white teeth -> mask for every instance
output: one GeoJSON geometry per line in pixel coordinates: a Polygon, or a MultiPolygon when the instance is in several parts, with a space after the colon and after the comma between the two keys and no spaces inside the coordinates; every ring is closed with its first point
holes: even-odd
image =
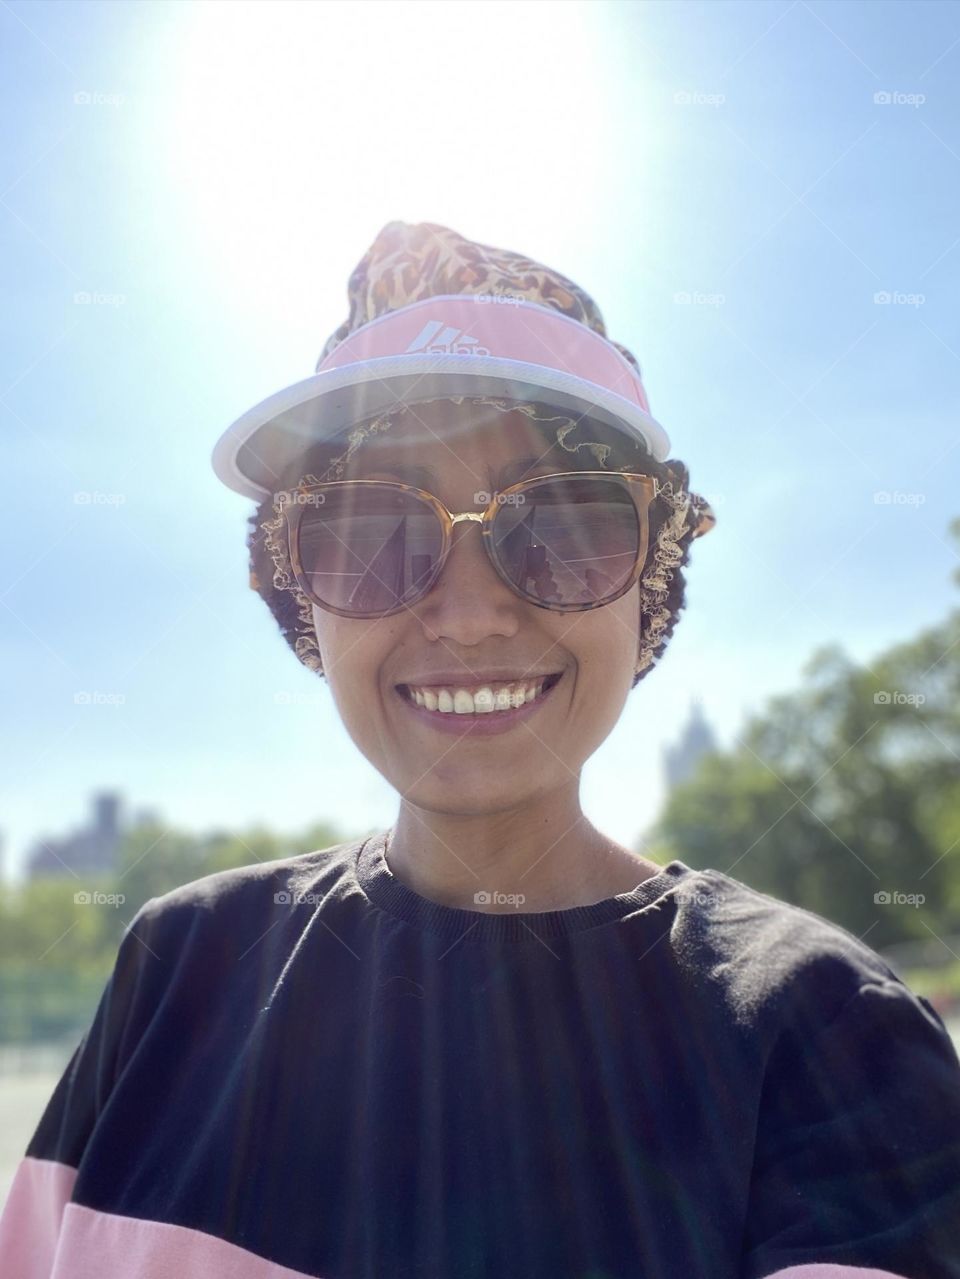
{"type": "Polygon", "coordinates": [[[410,698],[416,705],[445,713],[472,714],[492,713],[519,707],[531,701],[543,691],[545,677],[531,682],[523,682],[493,687],[488,685],[479,687],[473,692],[464,688],[440,689],[408,687],[410,698]]]}
{"type": "Polygon", "coordinates": [[[481,687],[472,697],[474,713],[487,713],[492,712],[496,709],[495,704],[495,697],[493,691],[489,686],[481,687]]]}

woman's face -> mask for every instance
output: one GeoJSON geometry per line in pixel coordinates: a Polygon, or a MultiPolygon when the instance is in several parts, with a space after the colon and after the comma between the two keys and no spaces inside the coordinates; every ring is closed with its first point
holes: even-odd
{"type": "MultiPolygon", "coordinates": [[[[345,728],[366,758],[406,800],[425,810],[475,815],[512,809],[578,780],[584,763],[607,737],[620,716],[633,679],[638,649],[638,585],[606,607],[566,614],[538,607],[517,596],[498,576],[483,550],[479,524],[465,520],[455,526],[450,554],[441,576],[427,596],[400,613],[381,619],[346,619],[314,606],[313,615],[324,670],[345,728]],[[462,687],[481,682],[470,677],[492,670],[514,673],[562,672],[562,678],[533,713],[498,734],[451,734],[437,730],[409,705],[397,685],[437,685],[437,673],[459,673],[462,687]]],[[[423,405],[396,421],[385,435],[363,442],[343,478],[399,479],[435,493],[452,512],[479,511],[477,491],[494,493],[523,478],[558,470],[599,469],[590,452],[568,453],[553,441],[553,426],[541,427],[521,413],[486,410],[440,402],[423,405]],[[432,476],[409,469],[429,466],[432,476]]]]}

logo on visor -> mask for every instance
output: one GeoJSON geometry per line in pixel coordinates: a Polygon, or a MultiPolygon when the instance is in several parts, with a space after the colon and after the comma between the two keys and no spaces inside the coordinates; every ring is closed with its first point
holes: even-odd
{"type": "Polygon", "coordinates": [[[491,353],[489,349],[480,345],[479,340],[463,331],[435,320],[427,322],[419,334],[406,349],[405,353],[422,352],[428,353],[489,356],[491,353]]]}

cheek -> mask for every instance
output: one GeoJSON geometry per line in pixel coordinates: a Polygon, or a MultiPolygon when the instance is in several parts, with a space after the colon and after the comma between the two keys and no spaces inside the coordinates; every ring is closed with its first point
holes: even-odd
{"type": "Polygon", "coordinates": [[[631,676],[638,655],[641,617],[639,590],[635,588],[612,604],[596,611],[597,621],[596,639],[591,647],[602,652],[609,669],[619,671],[622,666],[630,666],[631,676]]]}
{"type": "Polygon", "coordinates": [[[313,607],[313,621],[325,673],[330,690],[342,718],[357,726],[359,732],[364,722],[371,722],[371,699],[379,696],[381,669],[391,648],[391,633],[386,621],[364,621],[345,619],[313,607]]]}
{"type": "MultiPolygon", "coordinates": [[[[640,606],[638,590],[633,590],[611,604],[583,615],[583,631],[575,644],[573,633],[568,637],[579,666],[578,679],[581,695],[577,703],[578,716],[591,723],[590,733],[606,725],[605,734],[619,717],[633,682],[639,651],[640,606]]],[[[586,732],[585,723],[580,727],[586,732]]]]}
{"type": "Polygon", "coordinates": [[[326,679],[336,704],[340,710],[348,709],[361,695],[369,680],[369,673],[365,671],[363,639],[350,631],[358,625],[314,607],[313,612],[313,621],[326,679]]]}

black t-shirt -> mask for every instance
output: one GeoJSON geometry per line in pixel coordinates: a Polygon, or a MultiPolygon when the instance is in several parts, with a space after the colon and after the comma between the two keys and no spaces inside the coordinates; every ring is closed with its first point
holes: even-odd
{"type": "Polygon", "coordinates": [[[206,877],[145,903],[125,935],[93,1023],[63,1074],[22,1161],[0,1227],[0,1272],[5,1279],[144,1278],[357,1279],[756,1279],[805,1262],[873,1267],[912,1279],[960,1279],[960,1062],[942,1021],[867,945],[821,917],[750,889],[724,873],[672,862],[632,891],[586,906],[551,912],[493,914],[449,908],[419,896],[390,874],[382,836],[206,877]]]}

